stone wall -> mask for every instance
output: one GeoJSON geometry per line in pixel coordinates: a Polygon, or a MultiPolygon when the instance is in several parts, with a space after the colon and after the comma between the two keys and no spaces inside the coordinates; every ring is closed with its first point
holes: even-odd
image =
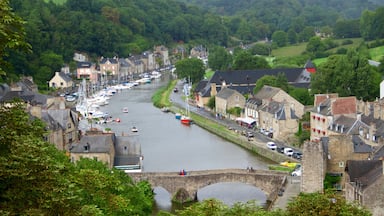
{"type": "Polygon", "coordinates": [[[373,214],[373,216],[380,216],[384,215],[384,210],[383,206],[384,200],[384,176],[381,176],[379,179],[363,191],[363,196],[362,205],[368,208],[373,214]]]}
{"type": "Polygon", "coordinates": [[[153,173],[148,172],[142,173],[128,173],[135,181],[146,180],[151,184],[153,188],[158,187],[162,187],[174,196],[180,191],[186,191],[189,197],[189,200],[197,200],[197,191],[202,188],[212,184],[223,182],[238,182],[252,185],[262,190],[266,195],[268,201],[272,202],[276,199],[279,188],[282,188],[285,181],[285,173],[272,171],[260,170],[249,171],[245,169],[223,169],[221,170],[213,170],[195,171],[187,172],[187,174],[183,176],[176,172],[171,172],[161,173],[157,172],[153,173]]]}
{"type": "Polygon", "coordinates": [[[324,157],[324,151],[323,146],[321,142],[305,142],[303,147],[302,170],[301,192],[309,193],[318,192],[323,192],[323,182],[325,177],[326,165],[326,161],[324,157]]]}

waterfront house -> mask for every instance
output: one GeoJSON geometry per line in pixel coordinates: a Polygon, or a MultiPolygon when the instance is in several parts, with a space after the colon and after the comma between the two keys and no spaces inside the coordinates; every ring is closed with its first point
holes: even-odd
{"type": "Polygon", "coordinates": [[[207,101],[224,87],[223,84],[225,83],[226,87],[233,89],[244,95],[252,95],[257,81],[264,76],[268,75],[271,76],[276,76],[282,74],[286,77],[289,84],[301,88],[309,88],[311,76],[312,73],[315,73],[315,69],[312,63],[309,60],[303,68],[288,68],[268,69],[246,70],[240,70],[232,71],[234,70],[224,71],[216,71],[212,77],[207,81],[204,80],[205,86],[195,90],[195,100],[200,101],[207,101]]]}
{"type": "Polygon", "coordinates": [[[87,131],[85,135],[81,137],[79,142],[76,142],[72,144],[69,150],[70,152],[70,157],[72,162],[75,162],[83,158],[95,159],[104,163],[110,168],[112,168],[114,164],[115,150],[114,146],[115,140],[115,133],[103,133],[102,131],[92,130],[91,131],[87,131]]]}
{"type": "Polygon", "coordinates": [[[71,77],[66,74],[63,72],[55,72],[55,74],[51,79],[49,82],[49,86],[50,88],[54,88],[59,89],[57,88],[64,89],[72,89],[72,88],[74,84],[71,77]]]}
{"type": "Polygon", "coordinates": [[[215,98],[216,112],[219,115],[231,118],[232,117],[237,117],[235,116],[231,116],[227,113],[229,109],[239,107],[237,108],[243,109],[245,104],[245,97],[241,94],[235,90],[228,88],[223,88],[217,94],[215,98]]]}

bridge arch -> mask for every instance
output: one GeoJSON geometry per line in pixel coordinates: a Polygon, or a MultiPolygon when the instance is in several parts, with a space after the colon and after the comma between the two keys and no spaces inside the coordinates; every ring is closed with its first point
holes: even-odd
{"type": "Polygon", "coordinates": [[[267,196],[267,201],[272,201],[277,197],[277,193],[280,188],[282,188],[286,180],[286,173],[264,170],[258,170],[250,171],[243,169],[223,169],[219,170],[192,171],[186,173],[188,174],[183,176],[176,172],[155,172],[133,173],[128,174],[133,178],[134,181],[140,181],[145,180],[149,182],[153,188],[157,187],[161,187],[168,191],[172,195],[172,199],[181,203],[191,201],[197,200],[197,191],[201,188],[214,184],[222,182],[238,182],[251,185],[261,189],[267,196]]]}

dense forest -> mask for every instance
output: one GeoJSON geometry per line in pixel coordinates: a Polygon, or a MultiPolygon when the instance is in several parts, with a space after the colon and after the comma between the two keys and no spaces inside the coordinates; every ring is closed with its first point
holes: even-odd
{"type": "Polygon", "coordinates": [[[46,82],[65,63],[70,63],[71,69],[76,68],[72,59],[74,51],[87,52],[94,60],[100,56],[111,57],[127,57],[134,54],[139,54],[157,45],[165,45],[170,48],[181,44],[187,48],[201,44],[210,48],[214,46],[231,47],[256,42],[266,38],[275,40],[274,46],[280,47],[301,42],[307,42],[318,32],[338,38],[362,37],[367,40],[384,38],[384,24],[381,20],[384,15],[384,8],[376,8],[384,1],[330,1],[309,0],[265,1],[241,0],[237,1],[161,0],[142,1],[138,0],[125,1],[115,0],[63,0],[59,5],[47,0],[10,0],[10,5],[17,15],[26,21],[25,25],[27,41],[32,47],[30,53],[11,51],[6,59],[13,67],[6,68],[7,76],[0,77],[2,82],[16,81],[20,75],[31,75],[40,88],[45,88],[46,82]]]}

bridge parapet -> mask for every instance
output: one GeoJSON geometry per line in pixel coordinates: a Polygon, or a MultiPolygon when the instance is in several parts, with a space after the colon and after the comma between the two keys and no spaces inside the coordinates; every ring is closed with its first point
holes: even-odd
{"type": "Polygon", "coordinates": [[[186,175],[181,175],[177,172],[155,172],[129,173],[129,174],[135,182],[146,180],[153,186],[151,188],[162,187],[170,193],[172,194],[173,199],[182,202],[189,201],[197,199],[197,191],[206,186],[222,182],[238,182],[252,185],[262,190],[266,194],[268,201],[272,201],[276,198],[278,190],[283,186],[287,173],[274,171],[262,170],[254,170],[252,171],[244,169],[222,169],[218,170],[188,171],[186,175]],[[176,195],[182,191],[187,194],[182,198],[176,195]]]}

